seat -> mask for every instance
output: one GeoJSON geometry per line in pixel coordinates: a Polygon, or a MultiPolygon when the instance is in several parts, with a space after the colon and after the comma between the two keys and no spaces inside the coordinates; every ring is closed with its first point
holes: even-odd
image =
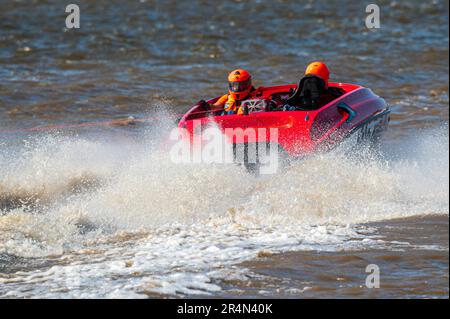
{"type": "Polygon", "coordinates": [[[315,109],[319,107],[319,103],[322,97],[323,96],[328,93],[325,83],[322,79],[314,75],[308,75],[301,79],[294,93],[290,96],[286,102],[289,105],[302,108],[303,109],[315,109]]]}

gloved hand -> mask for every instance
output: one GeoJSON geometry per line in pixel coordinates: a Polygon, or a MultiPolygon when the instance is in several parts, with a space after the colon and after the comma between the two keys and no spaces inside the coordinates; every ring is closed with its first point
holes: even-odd
{"type": "Polygon", "coordinates": [[[297,108],[294,106],[288,105],[290,104],[285,104],[283,107],[283,111],[295,111],[297,108]]]}

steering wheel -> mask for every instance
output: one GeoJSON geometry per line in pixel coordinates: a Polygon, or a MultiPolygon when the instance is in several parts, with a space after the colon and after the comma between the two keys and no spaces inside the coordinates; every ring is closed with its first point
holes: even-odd
{"type": "Polygon", "coordinates": [[[270,105],[266,99],[249,99],[251,100],[246,100],[242,102],[242,106],[244,115],[247,115],[251,113],[264,112],[268,110],[269,106],[270,105]]]}

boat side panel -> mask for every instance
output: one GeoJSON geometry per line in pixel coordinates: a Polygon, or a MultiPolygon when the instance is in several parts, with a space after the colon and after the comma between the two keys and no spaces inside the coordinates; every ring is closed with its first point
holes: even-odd
{"type": "MultiPolygon", "coordinates": [[[[326,131],[327,128],[322,129],[322,134],[316,132],[312,139],[317,141],[317,148],[327,148],[335,144],[349,135],[354,133],[365,125],[374,126],[379,134],[385,130],[389,113],[387,104],[383,99],[373,93],[370,89],[362,88],[331,105],[328,109],[336,110],[341,116],[341,120],[332,131],[326,131]],[[351,119],[350,114],[338,107],[339,103],[345,103],[354,111],[354,115],[351,119]],[[378,116],[382,114],[385,115],[381,118],[378,116]]],[[[316,118],[317,121],[312,125],[312,131],[321,131],[322,122],[319,114],[316,118]]]]}

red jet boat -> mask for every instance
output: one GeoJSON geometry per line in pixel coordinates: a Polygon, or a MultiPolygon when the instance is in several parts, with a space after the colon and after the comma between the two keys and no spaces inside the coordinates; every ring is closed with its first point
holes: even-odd
{"type": "Polygon", "coordinates": [[[327,91],[328,97],[314,109],[299,107],[292,111],[285,111],[284,105],[297,90],[299,85],[294,84],[268,87],[261,87],[253,91],[251,99],[242,102],[244,115],[222,115],[222,108],[209,108],[204,105],[211,105],[217,101],[219,97],[210,100],[205,103],[200,102],[189,110],[180,120],[178,126],[188,132],[192,142],[206,128],[212,125],[219,127],[235,149],[244,149],[244,156],[243,161],[235,158],[237,162],[243,162],[248,169],[252,171],[259,167],[261,155],[261,145],[273,149],[276,145],[277,152],[285,158],[294,158],[303,157],[321,150],[327,150],[337,145],[351,136],[355,136],[356,144],[377,144],[383,132],[387,129],[390,111],[388,106],[384,99],[375,94],[369,89],[359,85],[339,83],[330,83],[327,91]],[[255,144],[255,151],[254,162],[250,162],[248,152],[255,144]]]}

